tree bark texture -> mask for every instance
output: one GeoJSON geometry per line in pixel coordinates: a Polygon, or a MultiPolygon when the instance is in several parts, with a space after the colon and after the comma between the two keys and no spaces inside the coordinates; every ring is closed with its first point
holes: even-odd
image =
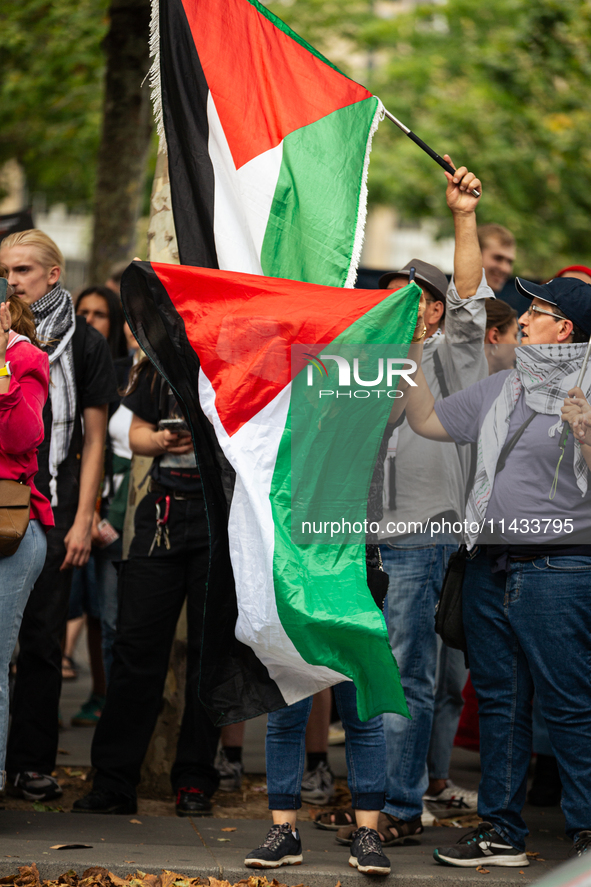
{"type": "Polygon", "coordinates": [[[149,88],[147,80],[143,84],[150,66],[149,45],[150,0],[111,0],[109,13],[111,25],[104,42],[106,57],[105,95],[101,141],[98,155],[95,199],[93,243],[89,275],[90,283],[103,284],[115,263],[133,259],[137,223],[141,207],[147,159],[153,123],[149,88]]]}
{"type": "MultiPolygon", "coordinates": [[[[184,706],[186,675],[187,631],[186,604],[181,613],[172,647],[160,714],[143,764],[141,782],[138,790],[140,795],[150,797],[169,797],[171,792],[170,773],[176,754],[176,748],[184,706]]],[[[157,159],[151,199],[150,218],[148,232],[148,260],[173,264],[179,264],[178,250],[171,204],[167,156],[160,151],[157,159]]],[[[138,487],[145,475],[146,466],[150,462],[144,457],[133,457],[143,463],[131,474],[130,495],[126,518],[127,538],[129,538],[129,522],[147,486],[138,487]]]]}

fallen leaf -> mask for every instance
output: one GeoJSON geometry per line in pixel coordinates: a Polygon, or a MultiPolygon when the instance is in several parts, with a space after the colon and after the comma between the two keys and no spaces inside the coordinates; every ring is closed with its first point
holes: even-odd
{"type": "Polygon", "coordinates": [[[63,808],[59,806],[53,806],[47,805],[38,801],[33,803],[33,809],[37,812],[46,812],[59,813],[64,812],[63,808]]]}
{"type": "Polygon", "coordinates": [[[519,870],[519,874],[522,874],[523,876],[524,872],[523,870],[519,870]]]}
{"type": "Polygon", "coordinates": [[[230,839],[228,838],[217,838],[217,841],[220,842],[230,842],[230,839]]]}
{"type": "Polygon", "coordinates": [[[340,879],[335,886],[336,887],[341,887],[341,884],[340,879]]]}
{"type": "Polygon", "coordinates": [[[53,845],[49,848],[53,850],[74,849],[93,849],[94,846],[80,843],[71,843],[69,844],[64,844],[53,845]]]}
{"type": "Polygon", "coordinates": [[[64,755],[70,755],[70,752],[67,750],[62,748],[58,748],[58,750],[57,754],[64,755]]]}
{"type": "Polygon", "coordinates": [[[223,832],[234,832],[238,829],[235,827],[227,827],[220,830],[223,832]]]}
{"type": "Polygon", "coordinates": [[[231,887],[230,883],[226,880],[218,880],[211,876],[209,878],[209,883],[210,887],[231,887]]]}
{"type": "Polygon", "coordinates": [[[129,822],[135,824],[142,824],[142,822],[140,820],[136,819],[133,819],[129,820],[129,822]]]}
{"type": "Polygon", "coordinates": [[[486,874],[490,873],[490,870],[485,869],[483,866],[478,866],[477,868],[476,866],[476,871],[482,873],[486,874]]]}

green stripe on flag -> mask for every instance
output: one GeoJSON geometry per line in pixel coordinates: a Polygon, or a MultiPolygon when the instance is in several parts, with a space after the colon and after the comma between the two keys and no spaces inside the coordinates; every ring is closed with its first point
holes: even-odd
{"type": "Polygon", "coordinates": [[[261,252],[262,274],[332,286],[344,286],[352,259],[356,228],[352,221],[357,219],[364,176],[364,164],[367,146],[379,101],[373,97],[345,107],[289,134],[283,141],[283,157],[261,252]]]}
{"type": "MultiPolygon", "coordinates": [[[[349,398],[345,409],[317,397],[319,386],[309,388],[305,369],[292,382],[290,409],[277,457],[270,494],[275,528],[274,573],[276,603],[282,626],[305,662],[328,667],[351,678],[358,689],[358,713],[362,721],[387,711],[409,716],[397,666],[390,647],[384,619],[373,600],[366,581],[365,544],[295,544],[292,538],[292,495],[302,503],[314,501],[316,489],[340,490],[338,498],[349,511],[344,517],[353,520],[366,518],[368,489],[393,401],[385,397],[349,398]],[[349,461],[354,450],[355,462],[349,461]]],[[[385,356],[404,356],[416,325],[420,288],[413,283],[386,298],[348,328],[321,352],[327,354],[342,349],[381,345],[385,356]]],[[[324,380],[322,387],[335,387],[324,380]]]]}

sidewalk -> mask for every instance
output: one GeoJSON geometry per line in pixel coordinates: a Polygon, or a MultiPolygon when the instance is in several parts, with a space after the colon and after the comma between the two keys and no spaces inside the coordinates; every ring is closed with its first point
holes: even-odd
{"type": "MultiPolygon", "coordinates": [[[[364,883],[364,877],[348,866],[348,848],[335,844],[334,833],[317,830],[309,821],[300,825],[304,854],[304,865],[265,872],[246,869],[243,864],[244,855],[260,844],[268,825],[262,821],[200,818],[110,816],[0,811],[0,878],[14,873],[19,866],[36,862],[42,878],[55,878],[71,869],[80,875],[87,867],[99,865],[122,877],[136,870],[156,874],[165,868],[191,877],[210,876],[234,883],[253,874],[265,874],[289,885],[308,885],[312,887],[334,887],[339,880],[343,887],[364,883]],[[90,844],[88,849],[51,850],[55,844],[90,844]]],[[[435,845],[455,842],[463,832],[454,828],[427,828],[418,846],[386,848],[393,868],[388,881],[415,887],[462,884],[466,887],[483,882],[490,887],[530,884],[568,856],[569,844],[562,834],[563,823],[561,813],[537,812],[529,810],[527,816],[531,833],[527,850],[539,853],[544,861],[531,860],[529,867],[521,869],[491,867],[488,874],[437,865],[431,857],[435,845]]]]}
{"type": "MultiPolygon", "coordinates": [[[[140,800],[137,816],[105,816],[64,813],[37,813],[22,800],[18,809],[0,811],[0,878],[14,874],[21,865],[37,864],[42,878],[52,879],[72,869],[80,875],[88,867],[99,865],[122,877],[138,870],[155,874],[167,869],[192,877],[214,877],[232,884],[253,874],[264,874],[286,884],[313,887],[350,887],[364,883],[364,877],[348,866],[348,848],[335,844],[334,833],[316,829],[309,820],[300,823],[304,855],[304,865],[264,871],[246,869],[242,863],[246,854],[260,844],[271,821],[258,818],[225,818],[236,815],[237,808],[225,810],[222,794],[211,818],[177,818],[172,799],[165,806],[172,815],[147,816],[152,802],[140,800]],[[54,850],[56,844],[88,844],[89,848],[54,850]]],[[[533,883],[568,856],[570,843],[564,834],[564,820],[559,808],[526,808],[525,815],[530,831],[527,850],[538,855],[527,868],[519,869],[491,867],[488,873],[437,866],[432,857],[433,847],[454,844],[464,832],[461,828],[428,827],[416,846],[386,848],[393,870],[387,882],[418,887],[486,884],[494,887],[533,883]]],[[[79,681],[64,684],[61,707],[65,729],[60,735],[59,766],[89,767],[93,729],[69,727],[70,718],[90,693],[88,669],[83,665],[79,681]]],[[[244,752],[245,771],[249,774],[261,774],[257,782],[264,783],[264,717],[247,723],[244,752]]],[[[478,755],[454,748],[451,775],[454,782],[468,788],[477,788],[480,774],[478,755]]],[[[339,746],[329,749],[330,764],[337,777],[346,777],[345,747],[339,746]]],[[[301,812],[308,819],[308,807],[301,812]]],[[[264,815],[264,805],[258,815],[264,815]]]]}

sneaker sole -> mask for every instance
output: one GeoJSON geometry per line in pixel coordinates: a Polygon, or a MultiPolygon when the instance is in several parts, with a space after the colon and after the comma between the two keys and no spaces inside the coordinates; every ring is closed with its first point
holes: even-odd
{"type": "Polygon", "coordinates": [[[108,808],[90,810],[73,807],[71,812],[76,814],[91,815],[97,814],[116,815],[137,815],[137,808],[125,808],[120,805],[114,805],[108,808]]]}
{"type": "Polygon", "coordinates": [[[244,860],[244,865],[248,867],[257,868],[277,868],[286,865],[301,865],[303,862],[303,855],[296,856],[284,856],[281,860],[275,861],[265,860],[253,858],[248,858],[244,860]]]}
{"type": "Polygon", "coordinates": [[[49,793],[34,794],[34,793],[23,790],[20,791],[20,796],[26,800],[36,802],[43,802],[53,800],[61,797],[63,793],[61,789],[58,791],[53,791],[49,793]]]}
{"type": "Polygon", "coordinates": [[[513,856],[506,856],[502,855],[494,856],[484,856],[477,859],[463,860],[447,857],[440,855],[438,851],[434,850],[433,856],[436,861],[441,864],[454,867],[472,867],[493,865],[497,866],[512,867],[521,867],[529,865],[529,861],[525,853],[520,854],[513,856]]]}
{"type": "Polygon", "coordinates": [[[349,866],[355,868],[359,871],[365,874],[372,875],[382,876],[390,874],[392,868],[388,867],[368,866],[359,865],[358,860],[351,856],[349,859],[349,866]]]}

